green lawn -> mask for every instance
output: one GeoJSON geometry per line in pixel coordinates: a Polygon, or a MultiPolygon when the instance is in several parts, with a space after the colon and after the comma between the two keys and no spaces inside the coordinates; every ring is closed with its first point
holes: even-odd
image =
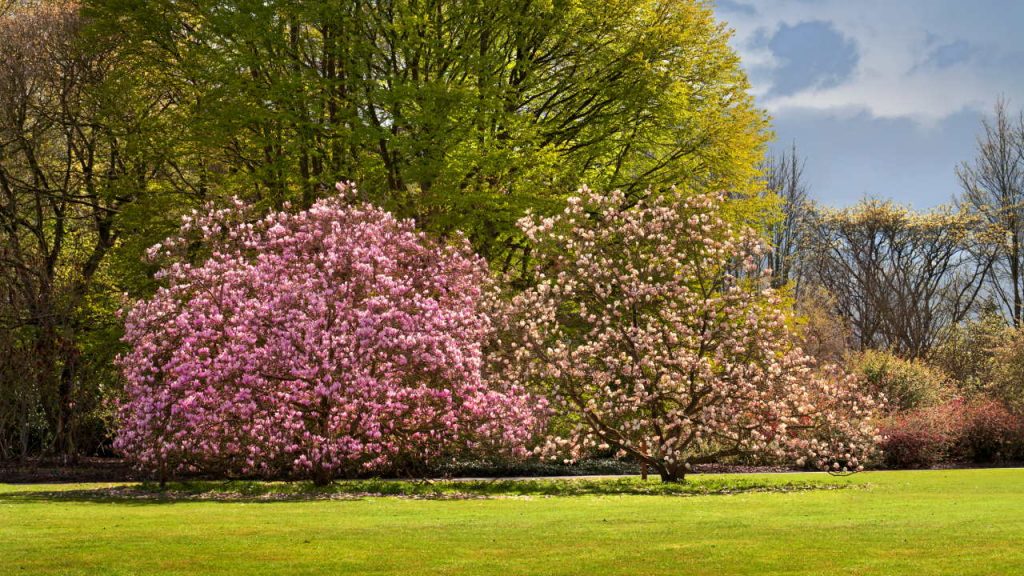
{"type": "Polygon", "coordinates": [[[378,497],[349,500],[269,501],[213,501],[99,498],[86,492],[103,485],[45,486],[0,486],[0,574],[401,574],[519,575],[524,574],[710,574],[912,574],[1024,574],[1024,469],[902,472],[870,472],[836,480],[819,475],[745,476],[740,482],[753,485],[812,481],[853,485],[847,489],[704,495],[643,495],[595,494],[549,497],[542,493],[464,500],[378,497]],[[73,491],[61,497],[53,491],[73,491]]]}

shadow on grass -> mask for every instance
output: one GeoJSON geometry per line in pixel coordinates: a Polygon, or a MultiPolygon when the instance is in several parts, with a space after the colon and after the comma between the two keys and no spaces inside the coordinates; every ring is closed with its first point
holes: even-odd
{"type": "Polygon", "coordinates": [[[39,502],[83,502],[149,505],[185,502],[243,502],[264,503],[327,500],[354,500],[378,497],[389,497],[430,500],[643,495],[684,497],[689,496],[727,495],[758,492],[792,492],[845,489],[856,485],[839,478],[811,480],[753,479],[712,477],[704,478],[696,477],[677,483],[664,483],[657,480],[643,481],[636,478],[569,479],[516,479],[413,481],[379,479],[339,481],[320,488],[308,482],[216,481],[191,481],[170,483],[163,489],[153,483],[131,484],[96,488],[56,490],[24,490],[0,493],[0,503],[39,502]]]}

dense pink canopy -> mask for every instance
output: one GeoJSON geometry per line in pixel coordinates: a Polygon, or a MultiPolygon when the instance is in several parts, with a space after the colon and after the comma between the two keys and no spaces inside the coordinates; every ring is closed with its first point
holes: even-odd
{"type": "Polygon", "coordinates": [[[536,426],[535,401],[516,386],[491,386],[481,378],[482,344],[491,326],[478,304],[489,272],[464,242],[443,246],[415,230],[412,224],[367,204],[349,205],[350,186],[339,185],[340,195],[295,214],[280,212],[252,220],[243,204],[184,218],[181,234],[150,250],[152,256],[166,263],[158,275],[163,285],[153,297],[134,303],[127,315],[125,340],[132,348],[119,360],[127,383],[116,447],[147,468],[166,473],[185,468],[260,475],[295,473],[321,479],[387,469],[406,469],[465,450],[520,452],[536,426]]]}

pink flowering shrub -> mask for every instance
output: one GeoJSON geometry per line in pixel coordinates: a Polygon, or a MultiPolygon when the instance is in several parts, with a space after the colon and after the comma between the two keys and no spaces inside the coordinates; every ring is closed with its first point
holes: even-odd
{"type": "Polygon", "coordinates": [[[1024,457],[1024,418],[1010,411],[1004,404],[991,398],[979,397],[961,405],[960,416],[957,420],[960,424],[955,445],[953,449],[953,456],[959,459],[979,463],[987,463],[1011,461],[1024,457]]]}
{"type": "Polygon", "coordinates": [[[242,204],[184,218],[181,234],[151,249],[151,256],[165,263],[158,276],[163,285],[152,298],[135,303],[127,314],[125,339],[132,349],[119,359],[126,383],[116,447],[140,465],[165,477],[173,471],[187,469],[251,475],[303,475],[324,483],[332,478],[382,470],[409,470],[437,458],[467,450],[521,453],[536,424],[533,401],[518,385],[490,385],[481,378],[482,346],[491,326],[479,303],[489,271],[464,243],[448,247],[429,240],[413,226],[371,205],[347,205],[348,185],[339,185],[340,195],[297,214],[276,213],[254,220],[242,204]]]}
{"type": "Polygon", "coordinates": [[[881,431],[884,438],[882,445],[886,464],[891,467],[902,468],[929,467],[947,461],[990,463],[1013,461],[1024,457],[1024,418],[1011,412],[1002,402],[982,396],[970,400],[956,399],[937,406],[919,408],[893,414],[883,423],[881,431]]]}
{"type": "Polygon", "coordinates": [[[946,459],[951,447],[955,443],[960,428],[961,408],[959,401],[955,401],[936,406],[923,407],[893,414],[882,423],[880,433],[883,438],[881,444],[885,465],[896,468],[919,468],[932,466],[946,459]]]}
{"type": "Polygon", "coordinates": [[[756,261],[764,248],[753,231],[737,231],[722,219],[723,196],[674,192],[654,193],[630,206],[621,192],[599,194],[583,188],[560,215],[546,218],[526,217],[519,224],[533,247],[535,286],[506,300],[503,315],[503,353],[493,370],[509,380],[545,393],[556,412],[571,415],[538,452],[578,458],[593,450],[611,449],[654,467],[665,480],[680,480],[692,465],[742,454],[786,458],[827,470],[858,470],[874,448],[876,430],[872,423],[874,401],[858,393],[855,380],[833,368],[817,371],[808,357],[795,347],[780,298],[756,272],[756,261]]]}

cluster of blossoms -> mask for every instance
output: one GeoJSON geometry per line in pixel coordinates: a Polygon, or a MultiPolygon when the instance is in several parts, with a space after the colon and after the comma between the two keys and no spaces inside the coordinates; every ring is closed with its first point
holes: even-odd
{"type": "Polygon", "coordinates": [[[297,474],[325,482],[337,476],[416,466],[463,450],[521,452],[537,427],[537,402],[519,386],[482,379],[482,346],[492,327],[481,307],[482,292],[489,281],[486,265],[465,245],[440,245],[415,230],[412,221],[402,221],[373,206],[347,204],[352,187],[339,184],[340,195],[293,215],[282,211],[254,220],[242,203],[186,217],[179,235],[152,249],[150,255],[165,264],[158,276],[163,285],[154,296],[134,304],[127,314],[125,339],[132,349],[118,360],[126,380],[125,399],[119,407],[121,427],[115,446],[144,467],[166,475],[178,469],[198,469],[248,475],[297,474]]]}
{"type": "Polygon", "coordinates": [[[780,298],[757,272],[756,260],[765,248],[753,230],[736,230],[722,219],[723,196],[705,194],[684,195],[675,190],[651,194],[630,206],[622,193],[599,194],[583,188],[560,215],[546,218],[526,217],[519,224],[534,248],[536,285],[505,300],[500,318],[502,341],[493,371],[520,385],[543,391],[557,413],[571,415],[562,434],[552,435],[538,453],[573,457],[609,447],[655,468],[666,481],[682,478],[692,465],[741,454],[785,458],[830,470],[857,470],[875,447],[877,430],[872,423],[875,403],[857,391],[856,381],[833,368],[818,368],[796,347],[780,298]]]}

